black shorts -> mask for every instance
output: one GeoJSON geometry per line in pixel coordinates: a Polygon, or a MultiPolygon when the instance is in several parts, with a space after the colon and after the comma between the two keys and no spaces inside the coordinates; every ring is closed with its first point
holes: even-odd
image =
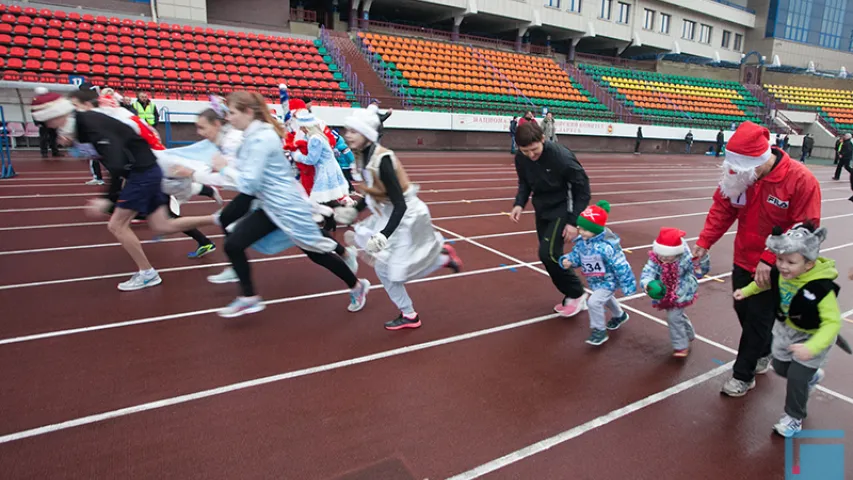
{"type": "Polygon", "coordinates": [[[131,172],[126,178],[125,184],[121,191],[117,202],[116,207],[134,211],[142,215],[146,216],[152,213],[161,206],[168,204],[168,197],[161,191],[161,183],[163,175],[161,169],[157,164],[145,170],[131,172]]]}

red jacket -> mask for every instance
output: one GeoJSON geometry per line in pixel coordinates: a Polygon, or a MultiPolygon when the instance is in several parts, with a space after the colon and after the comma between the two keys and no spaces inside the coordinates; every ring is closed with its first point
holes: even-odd
{"type": "Polygon", "coordinates": [[[786,152],[773,147],[773,153],[781,156],[781,160],[767,176],[759,180],[747,190],[745,206],[733,205],[729,199],[722,196],[719,187],[714,193],[712,206],[706,218],[705,224],[697,242],[700,247],[710,249],[737,220],[738,224],[734,246],[734,264],[754,273],[760,260],[771,265],[775,264],[775,255],[766,250],[765,243],[775,225],[785,230],[800,222],[808,220],[819,223],[821,215],[821,193],[819,183],[813,174],[802,164],[792,161],[786,152]]]}

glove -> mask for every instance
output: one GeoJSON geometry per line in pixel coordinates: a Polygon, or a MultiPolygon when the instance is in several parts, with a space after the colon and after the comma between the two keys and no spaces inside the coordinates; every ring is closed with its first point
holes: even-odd
{"type": "Polygon", "coordinates": [[[355,208],[347,206],[342,207],[336,207],[334,210],[334,218],[335,222],[341,225],[350,225],[356,220],[358,216],[358,212],[355,208]]]}
{"type": "Polygon", "coordinates": [[[308,145],[307,141],[303,140],[299,140],[294,143],[294,145],[303,155],[307,155],[308,153],[308,145]]]}
{"type": "Polygon", "coordinates": [[[367,243],[366,248],[367,253],[372,254],[376,254],[378,253],[387,247],[388,240],[386,236],[381,233],[377,233],[370,238],[367,243]]]}

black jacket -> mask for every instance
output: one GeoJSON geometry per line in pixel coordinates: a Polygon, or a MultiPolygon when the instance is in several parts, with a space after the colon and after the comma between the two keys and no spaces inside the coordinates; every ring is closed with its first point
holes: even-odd
{"type": "Polygon", "coordinates": [[[813,148],[814,144],[814,138],[812,137],[804,137],[803,142],[802,149],[807,152],[811,152],[813,148]]]}
{"type": "Polygon", "coordinates": [[[589,204],[591,196],[588,178],[582,166],[570,150],[558,143],[545,140],[543,151],[539,159],[534,162],[519,152],[515,158],[515,165],[518,177],[518,189],[514,205],[524,207],[532,193],[536,217],[548,220],[563,219],[567,224],[576,225],[577,217],[589,204]]]}
{"type": "Polygon", "coordinates": [[[845,163],[849,163],[853,158],[853,140],[844,140],[842,143],[839,157],[841,162],[845,163]]]}
{"type": "Polygon", "coordinates": [[[76,120],[77,138],[80,143],[91,143],[100,156],[100,161],[110,173],[111,181],[107,195],[109,199],[115,202],[121,189],[123,179],[127,177],[132,171],[144,171],[157,165],[157,161],[147,142],[129,126],[118,120],[99,112],[92,111],[76,112],[76,120]]]}

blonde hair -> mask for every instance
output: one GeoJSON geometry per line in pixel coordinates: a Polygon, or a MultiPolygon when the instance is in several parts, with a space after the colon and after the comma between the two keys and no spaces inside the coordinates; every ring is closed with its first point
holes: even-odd
{"type": "Polygon", "coordinates": [[[305,128],[307,132],[307,136],[319,135],[325,137],[324,128],[320,125],[312,125],[308,127],[302,127],[305,128]]]}
{"type": "Polygon", "coordinates": [[[270,124],[275,130],[279,137],[284,138],[286,134],[284,127],[277,119],[273,117],[268,108],[265,100],[260,94],[246,91],[239,91],[231,93],[228,97],[228,103],[231,108],[243,111],[252,110],[254,119],[270,124]]]}

